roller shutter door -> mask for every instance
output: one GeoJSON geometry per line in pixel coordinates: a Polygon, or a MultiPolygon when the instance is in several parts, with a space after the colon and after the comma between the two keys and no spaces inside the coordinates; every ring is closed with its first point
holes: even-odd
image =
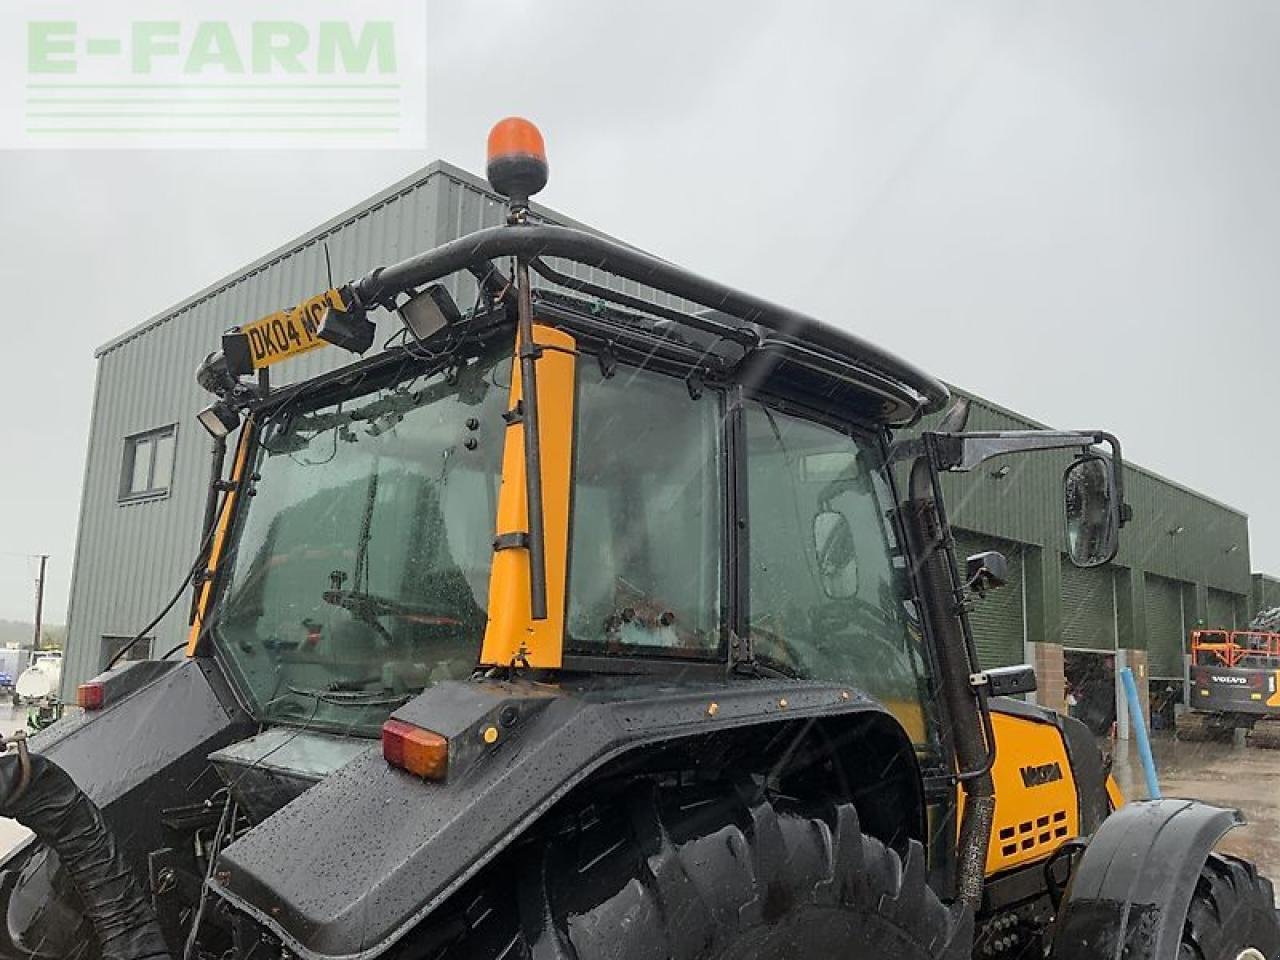
{"type": "Polygon", "coordinates": [[[1145,611],[1148,645],[1148,671],[1151,678],[1181,680],[1183,676],[1185,634],[1182,618],[1182,585],[1176,581],[1148,574],[1145,578],[1145,611]]]}
{"type": "Polygon", "coordinates": [[[1114,581],[1113,568],[1109,565],[1085,569],[1075,567],[1065,556],[1062,561],[1061,588],[1062,610],[1062,634],[1064,647],[1092,650],[1112,650],[1116,648],[1114,581]]]}
{"type": "Polygon", "coordinates": [[[1008,581],[1003,587],[989,592],[971,607],[969,616],[981,667],[985,669],[1024,663],[1023,573],[1021,552],[1015,544],[956,530],[956,554],[962,576],[967,556],[991,550],[999,550],[1008,560],[1008,581]]]}
{"type": "Polygon", "coordinates": [[[1208,627],[1212,629],[1234,629],[1237,625],[1235,621],[1235,610],[1234,595],[1228,592],[1210,588],[1208,592],[1208,627]]]}

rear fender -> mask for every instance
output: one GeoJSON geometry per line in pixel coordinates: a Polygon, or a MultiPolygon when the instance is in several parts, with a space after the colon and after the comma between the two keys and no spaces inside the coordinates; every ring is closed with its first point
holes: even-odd
{"type": "Polygon", "coordinates": [[[1187,912],[1204,862],[1223,834],[1245,821],[1240,812],[1189,800],[1167,799],[1131,802],[1115,811],[1104,821],[1076,863],[1053,930],[1050,960],[1154,960],[1177,955],[1187,912]]]}
{"type": "MultiPolygon", "coordinates": [[[[398,711],[395,718],[439,732],[450,740],[450,769],[447,782],[427,782],[388,765],[375,746],[230,845],[219,859],[212,888],[279,936],[293,953],[306,958],[365,958],[384,952],[586,779],[649,752],[709,745],[708,754],[742,731],[758,728],[768,734],[752,742],[764,752],[784,727],[796,731],[791,740],[815,726],[830,731],[835,748],[859,722],[886,734],[875,745],[878,766],[866,787],[899,772],[905,794],[876,803],[887,830],[889,814],[910,821],[909,836],[924,835],[919,771],[911,744],[898,722],[879,704],[847,688],[823,684],[764,681],[674,686],[631,679],[624,687],[570,690],[529,683],[445,683],[432,688],[398,711]],[[501,731],[491,745],[483,734],[493,726],[501,731]]],[[[847,756],[860,751],[851,741],[842,745],[847,756]]]]}

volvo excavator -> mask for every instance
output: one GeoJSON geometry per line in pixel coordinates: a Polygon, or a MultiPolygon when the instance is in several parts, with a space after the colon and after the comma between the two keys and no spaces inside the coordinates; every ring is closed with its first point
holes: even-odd
{"type": "Polygon", "coordinates": [[[358,960],[777,960],[818,957],[1253,960],[1280,956],[1272,887],[1250,863],[1214,850],[1242,814],[1190,800],[1124,801],[1085,726],[1020,698],[1036,685],[1030,667],[983,668],[976,655],[967,610],[1006,575],[998,552],[957,559],[939,478],[1009,455],[1059,458],[1067,552],[1083,567],[1112,561],[1126,520],[1120,443],[1105,431],[969,432],[942,382],[859,336],[596,235],[542,222],[529,202],[548,179],[542,136],[528,121],[510,117],[490,133],[488,177],[507,220],[230,329],[197,375],[214,400],[199,418],[215,439],[190,638],[177,659],[119,663],[78,689],[78,710],[0,756],[0,811],[34,832],[0,864],[0,954],[14,958],[358,960]],[[273,388],[271,368],[312,349],[344,349],[358,356],[331,373],[273,388]],[[389,312],[402,324],[402,339],[373,352],[374,317],[389,312]],[[946,411],[936,430],[909,432],[925,414],[946,411]]]}
{"type": "Polygon", "coordinates": [[[1232,738],[1236,729],[1244,730],[1248,746],[1280,750],[1280,608],[1260,611],[1246,630],[1198,629],[1191,632],[1189,701],[1186,710],[1176,717],[1176,735],[1180,740],[1201,741],[1232,738]]]}

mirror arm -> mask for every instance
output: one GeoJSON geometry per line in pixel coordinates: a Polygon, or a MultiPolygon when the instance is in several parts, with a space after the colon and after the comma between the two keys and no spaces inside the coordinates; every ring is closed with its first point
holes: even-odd
{"type": "Polygon", "coordinates": [[[1025,431],[1009,431],[923,434],[932,442],[938,468],[952,472],[968,472],[996,457],[1017,453],[1055,450],[1086,449],[1094,444],[1111,441],[1110,435],[1097,431],[1072,431],[1029,430],[1025,431]]]}
{"type": "Polygon", "coordinates": [[[1028,430],[959,433],[923,432],[919,439],[897,443],[891,453],[891,459],[895,461],[928,451],[937,469],[952,472],[970,472],[990,459],[1016,453],[1073,449],[1085,452],[1092,446],[1105,443],[1110,449],[1110,458],[1114,466],[1115,493],[1119,504],[1119,518],[1121,527],[1132,519],[1132,507],[1125,501],[1123,460],[1120,443],[1116,436],[1105,431],[1074,431],[1028,430]]]}

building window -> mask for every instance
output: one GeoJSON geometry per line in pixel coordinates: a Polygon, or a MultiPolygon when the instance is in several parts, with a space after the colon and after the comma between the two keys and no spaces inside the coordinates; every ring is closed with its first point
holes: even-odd
{"type": "MultiPolygon", "coordinates": [[[[132,636],[107,635],[102,637],[101,648],[100,671],[105,671],[112,660],[120,651],[127,644],[132,640],[132,636]]],[[[124,656],[121,662],[146,660],[151,656],[153,637],[142,637],[124,656]]]]}
{"type": "Polygon", "coordinates": [[[168,492],[172,478],[176,435],[176,425],[130,436],[125,439],[120,488],[120,499],[125,500],[162,495],[168,492]]]}

